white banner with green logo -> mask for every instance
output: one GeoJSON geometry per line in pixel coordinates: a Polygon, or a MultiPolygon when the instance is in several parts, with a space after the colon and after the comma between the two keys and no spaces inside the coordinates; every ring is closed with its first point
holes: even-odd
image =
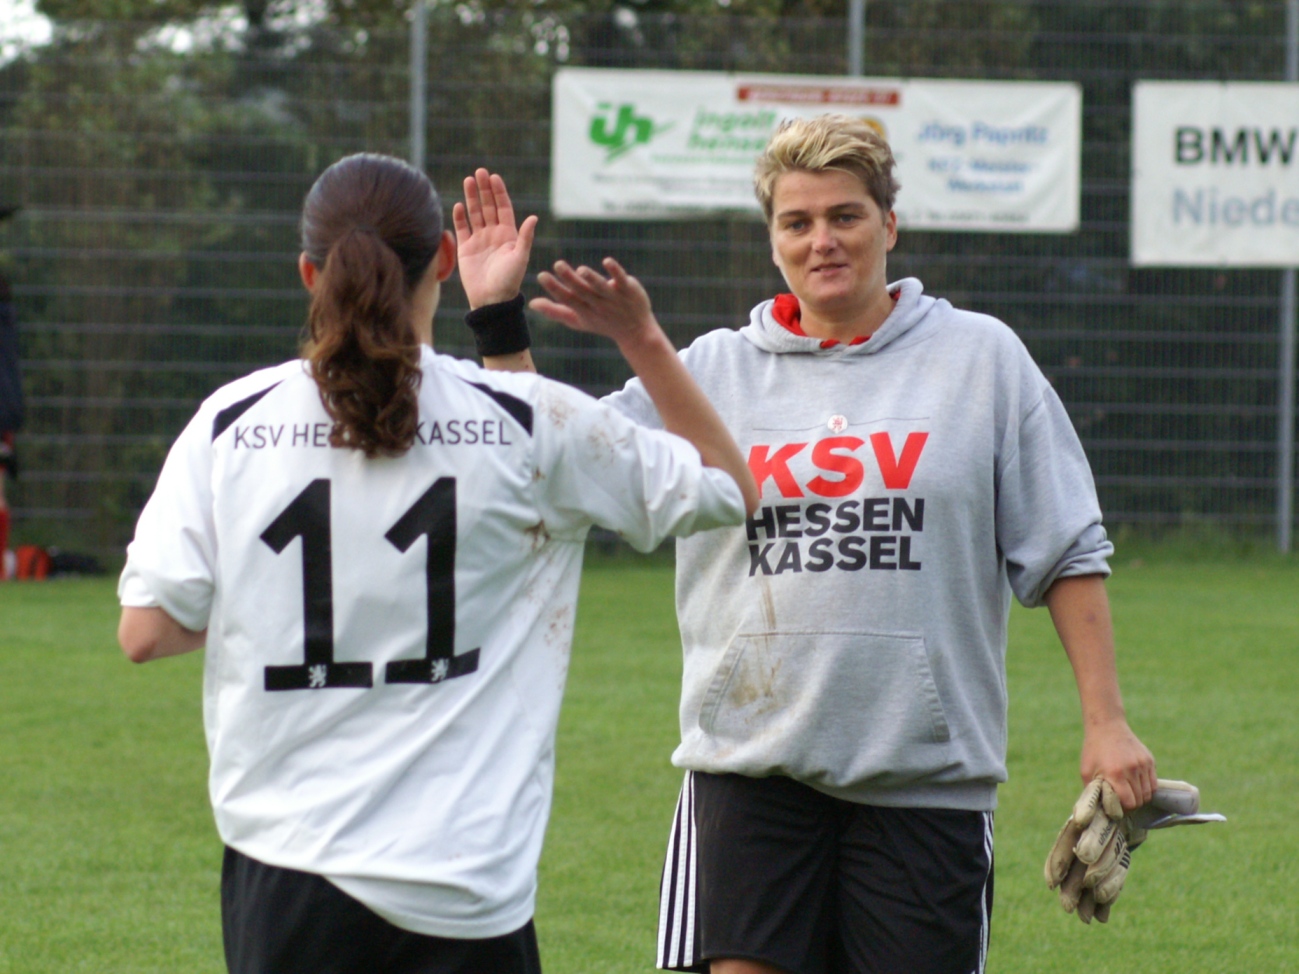
{"type": "Polygon", "coordinates": [[[751,183],[754,161],[781,120],[833,111],[863,117],[888,139],[896,157],[901,188],[896,207],[901,226],[917,229],[1071,232],[1079,226],[1081,89],[1072,83],[952,81],[567,68],[557,71],[553,86],[552,211],[557,218],[664,219],[738,211],[759,213],[751,183]]]}

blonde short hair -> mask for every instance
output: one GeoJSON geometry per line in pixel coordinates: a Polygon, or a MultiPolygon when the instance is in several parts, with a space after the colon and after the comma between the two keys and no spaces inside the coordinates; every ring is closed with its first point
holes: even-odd
{"type": "Polygon", "coordinates": [[[824,114],[815,117],[786,120],[780,125],[757,162],[754,177],[755,192],[767,222],[772,221],[775,184],[781,175],[794,171],[820,172],[827,171],[845,171],[858,177],[883,214],[892,210],[900,185],[894,175],[895,160],[888,143],[869,121],[840,114],[824,114]]]}

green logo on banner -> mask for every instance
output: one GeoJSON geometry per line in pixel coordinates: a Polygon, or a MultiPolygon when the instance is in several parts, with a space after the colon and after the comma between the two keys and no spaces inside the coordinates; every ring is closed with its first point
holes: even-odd
{"type": "Polygon", "coordinates": [[[637,146],[647,144],[656,136],[672,127],[672,123],[656,125],[651,118],[637,115],[634,104],[621,104],[615,109],[611,103],[599,103],[597,107],[603,112],[592,117],[589,133],[590,141],[607,149],[605,163],[610,163],[637,146]]]}

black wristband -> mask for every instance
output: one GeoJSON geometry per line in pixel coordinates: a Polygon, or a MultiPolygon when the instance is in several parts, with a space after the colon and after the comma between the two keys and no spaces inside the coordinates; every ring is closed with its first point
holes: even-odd
{"type": "Polygon", "coordinates": [[[483,357],[506,355],[528,350],[531,343],[527,321],[524,312],[525,300],[521,292],[513,300],[483,306],[465,313],[465,323],[473,333],[479,355],[483,357]]]}

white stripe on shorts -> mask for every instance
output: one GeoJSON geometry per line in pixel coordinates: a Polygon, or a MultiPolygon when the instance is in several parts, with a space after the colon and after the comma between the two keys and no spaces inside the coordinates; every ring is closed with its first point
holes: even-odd
{"type": "Polygon", "coordinates": [[[984,974],[986,965],[990,934],[990,916],[989,887],[993,873],[993,851],[994,841],[992,812],[984,812],[984,849],[988,866],[988,874],[985,881],[980,903],[981,917],[980,948],[977,974],[984,974]]]}
{"type": "Polygon", "coordinates": [[[656,967],[663,969],[685,967],[695,964],[696,850],[696,835],[694,815],[694,793],[692,772],[686,771],[669,837],[660,892],[660,909],[656,967]]]}

